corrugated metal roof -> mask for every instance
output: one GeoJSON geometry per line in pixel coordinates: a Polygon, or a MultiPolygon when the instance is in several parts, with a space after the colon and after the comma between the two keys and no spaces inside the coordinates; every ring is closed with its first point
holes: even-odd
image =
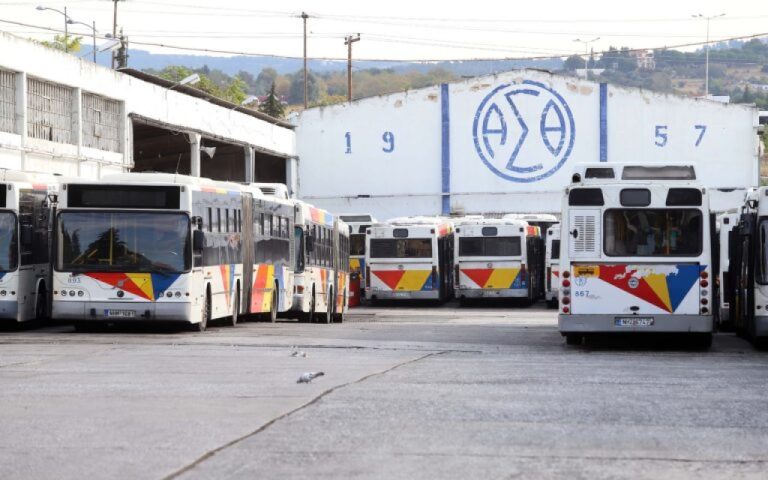
{"type": "Polygon", "coordinates": [[[238,111],[245,114],[275,125],[290,129],[296,128],[291,123],[275,118],[261,112],[221,99],[199,89],[185,85],[179,85],[175,82],[131,68],[122,68],[117,71],[150,83],[167,88],[173,87],[174,90],[194,97],[202,99],[219,106],[229,109],[238,108],[238,111]]]}

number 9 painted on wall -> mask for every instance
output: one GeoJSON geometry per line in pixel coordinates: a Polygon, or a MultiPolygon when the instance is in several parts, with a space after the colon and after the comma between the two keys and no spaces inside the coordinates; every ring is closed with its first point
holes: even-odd
{"type": "Polygon", "coordinates": [[[389,131],[383,132],[382,138],[385,144],[385,146],[381,149],[386,153],[390,153],[394,151],[395,147],[395,138],[393,133],[389,131]]]}

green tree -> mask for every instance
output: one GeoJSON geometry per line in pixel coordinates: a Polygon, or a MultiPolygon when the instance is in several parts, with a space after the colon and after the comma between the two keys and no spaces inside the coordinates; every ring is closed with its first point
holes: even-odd
{"type": "Polygon", "coordinates": [[[65,51],[69,53],[76,53],[81,49],[82,37],[77,36],[67,36],[65,41],[65,35],[55,35],[54,40],[52,41],[41,41],[39,43],[47,47],[62,51],[65,51]]]}
{"type": "Polygon", "coordinates": [[[278,119],[282,119],[284,116],[284,108],[280,100],[277,96],[275,92],[275,87],[274,82],[271,87],[268,95],[266,100],[259,106],[259,111],[266,114],[278,119]]]}
{"type": "Polygon", "coordinates": [[[571,55],[564,61],[563,68],[566,71],[573,72],[577,69],[584,67],[584,62],[582,57],[578,55],[571,55]]]}
{"type": "Polygon", "coordinates": [[[265,95],[269,93],[271,86],[275,85],[279,76],[276,70],[272,68],[264,68],[259,74],[256,79],[255,84],[254,93],[257,95],[265,95]]]}

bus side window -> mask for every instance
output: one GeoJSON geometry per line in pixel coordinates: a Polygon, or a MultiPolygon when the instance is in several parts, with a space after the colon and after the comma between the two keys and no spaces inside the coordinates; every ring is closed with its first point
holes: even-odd
{"type": "Polygon", "coordinates": [[[220,233],[222,231],[221,226],[221,209],[219,208],[216,209],[217,214],[216,217],[216,231],[220,233]]]}
{"type": "Polygon", "coordinates": [[[212,208],[208,206],[207,211],[208,214],[207,219],[207,227],[209,232],[213,232],[213,221],[212,208]]]}

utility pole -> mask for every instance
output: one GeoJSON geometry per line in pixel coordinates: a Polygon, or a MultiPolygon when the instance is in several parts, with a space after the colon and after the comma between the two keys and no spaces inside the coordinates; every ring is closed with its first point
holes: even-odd
{"type": "Polygon", "coordinates": [[[705,97],[708,97],[709,93],[708,85],[709,73],[709,40],[710,20],[721,17],[725,15],[725,13],[716,15],[710,16],[705,16],[701,14],[692,15],[693,18],[700,18],[706,20],[706,33],[705,56],[705,97]]]}
{"type": "MultiPolygon", "coordinates": [[[[117,38],[117,13],[118,7],[117,7],[119,0],[113,0],[113,29],[112,34],[113,38],[117,38]]],[[[116,53],[112,52],[112,68],[115,69],[116,59],[116,53]]]]}
{"type": "Polygon", "coordinates": [[[359,33],[355,36],[349,36],[345,37],[345,43],[348,47],[348,63],[347,67],[348,73],[348,101],[351,102],[352,100],[352,44],[355,42],[360,41],[360,35],[359,33]]]}
{"type": "Polygon", "coordinates": [[[303,20],[303,60],[304,82],[304,109],[306,109],[308,105],[308,86],[307,45],[307,21],[308,15],[304,12],[302,12],[301,17],[303,20]]]}

